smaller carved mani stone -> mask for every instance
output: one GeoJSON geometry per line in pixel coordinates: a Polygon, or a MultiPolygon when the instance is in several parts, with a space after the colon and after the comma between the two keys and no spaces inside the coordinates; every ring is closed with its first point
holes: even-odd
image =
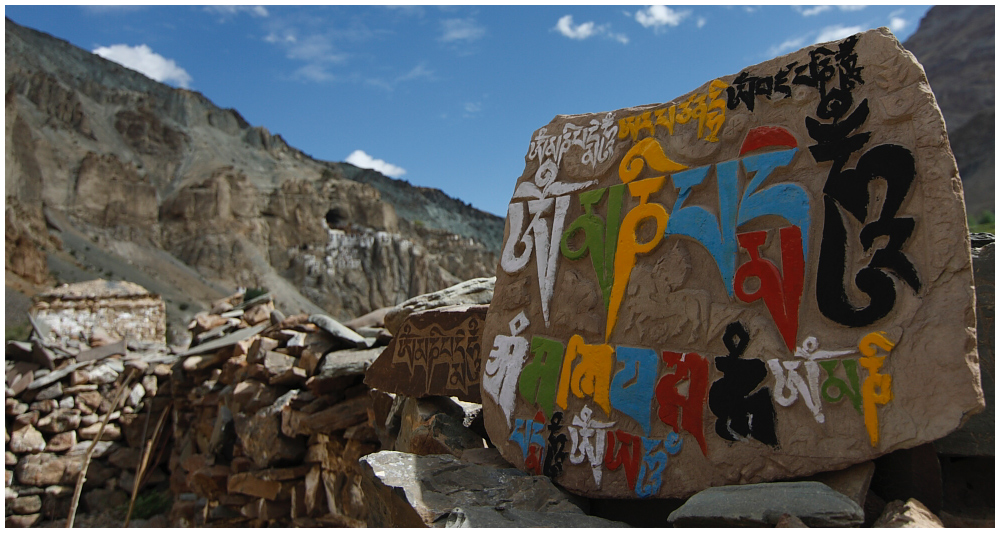
{"type": "Polygon", "coordinates": [[[414,312],[403,321],[392,340],[366,372],[365,384],[383,391],[419,398],[429,396],[454,396],[464,401],[480,403],[481,353],[482,328],[489,305],[459,305],[414,312]]]}

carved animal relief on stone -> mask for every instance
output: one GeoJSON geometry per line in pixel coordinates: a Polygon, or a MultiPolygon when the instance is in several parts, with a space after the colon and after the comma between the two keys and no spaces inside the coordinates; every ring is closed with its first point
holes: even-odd
{"type": "Polygon", "coordinates": [[[483,332],[482,396],[488,432],[507,460],[582,495],[623,498],[680,497],[710,486],[772,480],[839,468],[944,436],[983,404],[976,351],[971,262],[961,187],[940,114],[921,67],[884,28],[811,47],[712,81],[670,103],[589,115],[559,116],[532,136],[525,171],[511,200],[495,295],[483,332]],[[876,74],[889,63],[908,72],[886,83],[876,74]],[[897,102],[911,102],[902,113],[897,102]]]}

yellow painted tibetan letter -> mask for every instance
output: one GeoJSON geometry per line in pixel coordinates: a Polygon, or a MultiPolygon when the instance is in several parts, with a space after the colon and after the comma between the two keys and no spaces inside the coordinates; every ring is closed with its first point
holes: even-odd
{"type": "Polygon", "coordinates": [[[591,396],[597,404],[609,415],[611,410],[609,394],[611,375],[614,368],[614,348],[606,344],[596,345],[586,344],[580,335],[573,335],[568,343],[566,353],[563,361],[556,402],[562,409],[567,409],[568,394],[570,390],[578,397],[591,396]],[[579,364],[572,366],[578,355],[580,359],[579,364]]]}
{"type": "Polygon", "coordinates": [[[886,356],[874,356],[877,352],[876,346],[890,352],[894,346],[892,342],[885,338],[881,332],[874,332],[865,336],[859,344],[859,351],[865,356],[859,359],[859,364],[867,370],[868,374],[862,385],[862,391],[864,418],[866,428],[869,434],[872,446],[877,446],[879,438],[878,418],[875,405],[885,405],[892,399],[891,376],[878,373],[882,366],[886,356]]]}

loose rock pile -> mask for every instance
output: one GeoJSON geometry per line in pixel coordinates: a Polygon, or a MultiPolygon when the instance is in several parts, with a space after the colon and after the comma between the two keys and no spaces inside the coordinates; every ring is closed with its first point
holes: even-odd
{"type": "Polygon", "coordinates": [[[170,487],[176,498],[169,518],[173,526],[362,526],[368,512],[360,493],[359,458],[378,449],[378,439],[368,422],[369,390],[362,382],[365,371],[388,340],[381,329],[367,328],[365,337],[324,315],[283,317],[267,296],[243,303],[236,294],[227,301],[218,302],[211,313],[197,317],[190,327],[194,343],[174,368],[171,391],[176,412],[174,419],[175,444],[170,459],[171,472],[170,487]]]}
{"type": "Polygon", "coordinates": [[[78,504],[81,512],[126,508],[140,471],[142,486],[153,486],[166,481],[164,449],[169,445],[169,431],[155,435],[157,423],[170,404],[168,379],[177,356],[170,353],[162,341],[163,325],[159,324],[160,342],[122,338],[95,324],[78,323],[67,314],[58,319],[73,335],[50,331],[45,320],[33,318],[35,329],[29,342],[8,342],[5,363],[6,388],[5,469],[7,527],[27,527],[49,520],[64,520],[70,513],[72,496],[81,470],[86,467],[86,481],[78,504]],[[93,445],[90,463],[85,459],[93,445]],[[145,449],[147,462],[141,465],[145,449]],[[113,401],[120,391],[120,402],[113,401]]]}

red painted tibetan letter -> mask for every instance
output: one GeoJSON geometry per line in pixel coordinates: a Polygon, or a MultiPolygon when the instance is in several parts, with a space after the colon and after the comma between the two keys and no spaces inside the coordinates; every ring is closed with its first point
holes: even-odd
{"type": "Polygon", "coordinates": [[[707,448],[703,428],[703,416],[708,387],[708,361],[696,353],[686,353],[682,357],[681,353],[664,351],[661,358],[667,365],[676,368],[672,374],[666,374],[661,377],[655,389],[656,396],[659,406],[657,414],[661,421],[673,427],[675,432],[680,433],[681,427],[696,438],[704,455],[707,456],[707,448]],[[677,385],[683,380],[689,380],[687,397],[679,393],[677,385]],[[683,410],[678,421],[679,407],[683,410]]]}
{"type": "Polygon", "coordinates": [[[798,313],[803,285],[804,265],[802,254],[802,238],[800,229],[796,226],[780,228],[782,273],[770,260],[760,257],[759,247],[765,243],[766,231],[757,231],[738,234],[737,238],[740,246],[748,251],[751,259],[737,269],[734,284],[735,293],[742,301],[750,303],[762,298],[782,336],[786,345],[791,352],[795,350],[796,336],[798,325],[798,313]],[[754,276],[760,280],[760,287],[752,293],[747,293],[744,289],[744,281],[754,276]]]}
{"type": "Polygon", "coordinates": [[[605,464],[609,470],[613,471],[624,465],[627,481],[630,487],[635,487],[638,475],[639,465],[643,455],[641,438],[620,430],[612,431],[608,430],[607,435],[607,446],[605,456],[605,464]],[[617,453],[613,450],[618,447],[617,453]]]}

